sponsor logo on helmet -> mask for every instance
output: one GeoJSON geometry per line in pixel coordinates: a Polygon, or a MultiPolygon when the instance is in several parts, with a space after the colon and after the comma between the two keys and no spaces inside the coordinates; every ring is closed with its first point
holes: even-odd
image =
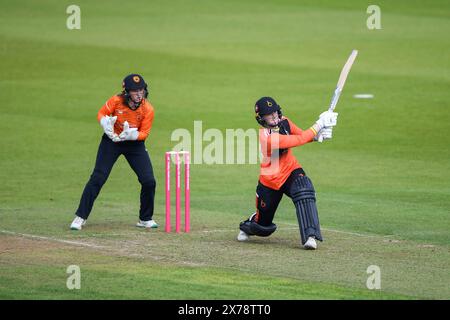
{"type": "Polygon", "coordinates": [[[139,83],[140,81],[140,80],[139,76],[134,76],[133,79],[134,82],[139,83]]]}
{"type": "Polygon", "coordinates": [[[272,107],[272,105],[273,105],[271,101],[267,101],[267,103],[268,107],[272,107]]]}

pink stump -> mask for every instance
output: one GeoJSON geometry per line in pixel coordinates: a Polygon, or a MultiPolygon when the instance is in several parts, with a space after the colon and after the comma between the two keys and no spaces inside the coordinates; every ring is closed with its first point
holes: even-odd
{"type": "Polygon", "coordinates": [[[189,232],[190,230],[190,157],[189,152],[186,152],[185,155],[185,207],[185,232],[189,232]]]}
{"type": "Polygon", "coordinates": [[[179,233],[181,228],[181,209],[180,204],[181,188],[180,167],[180,158],[179,153],[175,153],[176,169],[176,218],[176,224],[175,228],[177,233],[179,233]]]}
{"type": "Polygon", "coordinates": [[[170,218],[171,220],[170,205],[171,200],[170,197],[170,168],[171,154],[170,152],[166,152],[165,157],[165,179],[166,179],[165,183],[166,203],[166,215],[165,228],[165,232],[171,232],[171,223],[170,218]]]}

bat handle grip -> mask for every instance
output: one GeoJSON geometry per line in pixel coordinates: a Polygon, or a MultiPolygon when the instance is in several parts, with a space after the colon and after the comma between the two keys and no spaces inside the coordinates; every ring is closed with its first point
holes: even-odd
{"type": "Polygon", "coordinates": [[[319,143],[322,143],[323,141],[323,136],[321,135],[319,135],[318,140],[319,143]]]}

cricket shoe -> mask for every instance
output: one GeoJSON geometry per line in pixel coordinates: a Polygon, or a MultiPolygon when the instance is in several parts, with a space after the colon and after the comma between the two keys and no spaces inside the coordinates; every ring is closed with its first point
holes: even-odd
{"type": "Polygon", "coordinates": [[[239,241],[248,241],[249,239],[249,235],[243,231],[241,229],[237,237],[238,242],[239,241]]]}
{"type": "Polygon", "coordinates": [[[140,220],[139,221],[136,225],[136,227],[147,228],[158,228],[158,224],[153,220],[144,221],[140,220]]]}
{"type": "Polygon", "coordinates": [[[317,244],[314,237],[309,237],[307,241],[304,245],[304,248],[308,250],[313,250],[317,249],[317,244]]]}
{"type": "Polygon", "coordinates": [[[71,224],[70,229],[73,230],[81,230],[84,225],[86,224],[86,220],[80,217],[76,216],[72,223],[71,224]]]}

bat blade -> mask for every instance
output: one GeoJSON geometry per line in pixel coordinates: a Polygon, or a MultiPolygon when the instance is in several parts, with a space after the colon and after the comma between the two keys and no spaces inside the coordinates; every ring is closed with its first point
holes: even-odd
{"type": "Polygon", "coordinates": [[[351,68],[355,60],[358,53],[358,51],[357,50],[353,50],[351,54],[347,60],[340,74],[340,76],[335,90],[330,104],[329,111],[334,111],[347,78],[351,68]]]}
{"type": "MultiPolygon", "coordinates": [[[[355,60],[358,53],[358,50],[353,50],[351,54],[347,60],[340,74],[340,76],[330,104],[329,111],[334,111],[338,101],[351,68],[355,60]]],[[[324,141],[322,135],[319,135],[318,140],[320,142],[324,141]]]]}

